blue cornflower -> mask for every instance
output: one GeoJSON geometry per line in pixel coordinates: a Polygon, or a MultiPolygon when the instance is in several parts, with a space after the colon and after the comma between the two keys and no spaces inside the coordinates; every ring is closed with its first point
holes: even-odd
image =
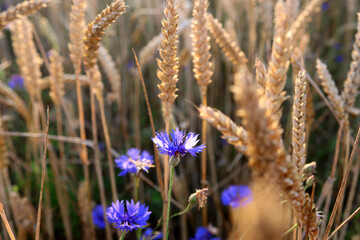
{"type": "Polygon", "coordinates": [[[145,151],[141,153],[139,149],[133,148],[132,148],[127,151],[126,155],[122,155],[118,158],[114,160],[116,161],[117,167],[123,170],[119,175],[119,176],[123,176],[129,173],[137,173],[141,170],[143,170],[147,172],[150,167],[153,167],[153,157],[149,152],[145,151]]]}
{"type": "Polygon", "coordinates": [[[200,152],[205,148],[204,144],[194,147],[199,141],[198,136],[194,133],[190,132],[186,135],[184,131],[180,131],[178,127],[175,131],[173,129],[170,135],[172,140],[171,141],[167,132],[163,133],[164,132],[157,133],[155,138],[152,138],[152,140],[157,146],[161,154],[166,154],[172,157],[176,157],[180,155],[183,156],[187,153],[189,153],[193,156],[200,152]]]}
{"type": "Polygon", "coordinates": [[[343,59],[345,59],[343,55],[338,55],[334,58],[335,62],[340,63],[343,61],[345,60],[343,59]]]}
{"type": "Polygon", "coordinates": [[[98,205],[97,205],[93,208],[92,213],[93,222],[96,227],[100,229],[104,229],[105,228],[105,224],[104,213],[103,208],[101,204],[100,204],[98,205]]]}
{"type": "Polygon", "coordinates": [[[115,227],[122,231],[130,231],[135,230],[139,228],[143,228],[147,225],[146,221],[148,220],[151,213],[145,205],[146,204],[140,204],[140,202],[134,203],[134,200],[131,200],[131,202],[126,201],[126,211],[124,201],[119,202],[119,200],[115,201],[117,202],[111,204],[111,206],[107,209],[106,214],[110,223],[114,223],[115,227]]]}
{"type": "Polygon", "coordinates": [[[221,197],[221,198],[223,205],[230,206],[234,208],[235,208],[246,205],[252,201],[252,192],[248,186],[244,185],[232,185],[222,192],[221,197]]]}
{"type": "Polygon", "coordinates": [[[24,80],[22,76],[17,74],[13,74],[15,75],[12,75],[9,82],[8,81],[8,86],[13,89],[23,89],[24,87],[24,80]]]}
{"type": "Polygon", "coordinates": [[[146,228],[141,237],[140,240],[155,240],[162,239],[163,235],[161,232],[154,232],[152,228],[148,227],[150,228],[146,228]]]}
{"type": "Polygon", "coordinates": [[[195,234],[195,238],[191,238],[188,240],[220,240],[220,238],[214,237],[207,228],[203,227],[198,227],[196,230],[195,234]]]}
{"type": "Polygon", "coordinates": [[[329,2],[323,2],[321,6],[321,9],[324,11],[328,10],[330,7],[330,6],[329,2]]]}

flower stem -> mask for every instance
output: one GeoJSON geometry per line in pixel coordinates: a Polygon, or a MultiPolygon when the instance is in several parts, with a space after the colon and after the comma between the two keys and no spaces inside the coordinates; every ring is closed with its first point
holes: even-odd
{"type": "Polygon", "coordinates": [[[119,240],[124,240],[127,233],[126,231],[124,232],[122,232],[120,237],[119,240]]]}
{"type": "Polygon", "coordinates": [[[170,217],[169,219],[170,213],[171,198],[171,194],[173,183],[173,179],[175,166],[172,164],[171,163],[170,172],[170,183],[168,191],[168,204],[167,208],[166,225],[166,239],[168,239],[169,233],[169,227],[170,217]]]}
{"type": "MultiPolygon", "coordinates": [[[[186,213],[190,210],[193,205],[192,203],[189,203],[185,209],[183,211],[175,213],[168,218],[171,219],[178,216],[182,215],[186,213]]],[[[157,226],[153,229],[154,231],[158,229],[161,225],[163,223],[163,219],[161,217],[158,221],[158,222],[157,226]]]]}

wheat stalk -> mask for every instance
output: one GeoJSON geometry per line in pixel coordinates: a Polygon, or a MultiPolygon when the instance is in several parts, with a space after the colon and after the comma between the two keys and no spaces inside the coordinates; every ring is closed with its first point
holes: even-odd
{"type": "Polygon", "coordinates": [[[28,0],[30,1],[25,1],[16,5],[17,6],[11,6],[5,11],[0,13],[0,30],[1,30],[8,24],[13,21],[22,17],[25,17],[37,12],[38,11],[43,8],[46,7],[51,0],[28,0]]]}
{"type": "Polygon", "coordinates": [[[350,65],[350,69],[347,75],[347,77],[344,83],[344,89],[342,93],[343,101],[344,99],[346,109],[347,109],[353,106],[356,97],[358,92],[358,88],[360,84],[360,29],[360,13],[358,13],[358,19],[357,32],[355,36],[355,41],[353,45],[353,49],[351,54],[352,60],[351,64],[350,65]]]}
{"type": "Polygon", "coordinates": [[[225,30],[220,22],[209,13],[207,16],[209,30],[212,36],[219,45],[224,53],[234,65],[234,66],[238,67],[244,65],[246,65],[248,61],[245,55],[240,49],[240,48],[236,42],[232,39],[229,33],[225,30]]]}
{"type": "Polygon", "coordinates": [[[100,47],[100,43],[101,39],[104,34],[105,30],[122,14],[126,11],[126,6],[123,0],[118,0],[112,3],[99,14],[96,17],[92,22],[88,24],[84,39],[84,58],[83,58],[86,69],[91,69],[96,63],[98,52],[98,48],[100,47]]]}
{"type": "Polygon", "coordinates": [[[321,85],[322,85],[324,90],[333,106],[339,118],[342,119],[345,117],[344,106],[345,104],[339,92],[331,75],[328,70],[326,65],[319,59],[317,59],[316,64],[316,66],[317,72],[321,81],[321,85]]]}
{"type": "Polygon", "coordinates": [[[214,127],[220,132],[222,133],[222,138],[230,144],[234,145],[237,150],[242,153],[246,152],[247,140],[247,135],[246,131],[243,127],[239,126],[235,123],[228,117],[220,111],[214,108],[209,107],[201,105],[198,110],[199,112],[199,117],[204,120],[205,120],[214,127]]]}
{"type": "Polygon", "coordinates": [[[302,176],[303,172],[303,168],[305,164],[306,160],[305,124],[306,116],[307,90],[306,76],[303,68],[301,68],[297,75],[295,82],[295,90],[293,103],[292,130],[292,160],[296,165],[298,169],[298,175],[302,176]]]}

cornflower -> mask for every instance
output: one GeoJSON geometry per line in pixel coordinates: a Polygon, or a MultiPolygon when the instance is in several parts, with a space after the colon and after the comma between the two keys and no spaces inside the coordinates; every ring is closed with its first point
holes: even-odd
{"type": "Polygon", "coordinates": [[[165,154],[171,157],[177,157],[186,155],[186,153],[190,153],[192,156],[196,156],[197,153],[201,152],[206,146],[203,144],[196,147],[195,146],[199,141],[197,134],[190,132],[186,135],[184,131],[180,131],[177,127],[176,130],[172,130],[172,133],[170,133],[171,141],[167,132],[160,132],[156,133],[156,136],[152,140],[160,151],[161,154],[165,154]]]}
{"type": "Polygon", "coordinates": [[[147,225],[146,221],[148,220],[151,213],[145,205],[140,203],[141,202],[134,203],[134,200],[126,201],[126,211],[124,201],[117,200],[116,202],[111,204],[111,206],[107,209],[106,214],[108,219],[110,223],[114,223],[115,227],[124,232],[125,234],[130,231],[135,230],[139,228],[143,228],[147,225]]]}
{"type": "Polygon", "coordinates": [[[119,158],[115,159],[115,164],[116,162],[117,167],[123,170],[124,171],[120,172],[119,176],[123,176],[129,173],[134,173],[138,174],[141,170],[148,172],[149,167],[154,167],[153,162],[153,157],[149,152],[145,151],[141,153],[139,149],[133,148],[132,148],[128,150],[126,155],[121,155],[119,158]]]}
{"type": "Polygon", "coordinates": [[[196,230],[195,234],[195,238],[191,238],[188,240],[220,240],[220,238],[214,237],[207,228],[203,227],[198,227],[196,230]]]}
{"type": "Polygon", "coordinates": [[[100,229],[104,229],[105,227],[104,211],[102,205],[100,204],[98,205],[97,205],[93,208],[92,213],[93,222],[96,227],[100,229]]]}
{"type": "Polygon", "coordinates": [[[223,205],[227,206],[231,206],[233,208],[241,207],[245,206],[252,201],[252,192],[248,186],[244,185],[232,185],[222,192],[221,197],[221,198],[223,205]]]}
{"type": "Polygon", "coordinates": [[[8,86],[13,89],[24,89],[24,80],[22,76],[17,74],[13,74],[15,75],[12,75],[9,82],[8,81],[8,86]]]}
{"type": "Polygon", "coordinates": [[[161,232],[154,232],[152,228],[148,227],[150,228],[146,228],[143,233],[140,239],[141,240],[155,240],[162,239],[163,235],[161,232]]]}

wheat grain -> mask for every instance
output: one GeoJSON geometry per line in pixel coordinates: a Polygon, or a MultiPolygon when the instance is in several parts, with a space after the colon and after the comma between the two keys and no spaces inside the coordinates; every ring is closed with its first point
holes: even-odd
{"type": "Polygon", "coordinates": [[[220,111],[214,108],[208,107],[201,105],[198,110],[199,110],[199,117],[204,120],[205,120],[214,127],[220,132],[222,133],[222,138],[230,144],[234,145],[237,150],[242,153],[246,152],[247,140],[247,134],[244,128],[240,126],[235,123],[228,117],[220,111]]]}
{"type": "Polygon", "coordinates": [[[86,32],[84,38],[84,64],[87,70],[90,70],[96,63],[98,52],[98,48],[100,47],[100,43],[101,39],[104,34],[105,30],[122,14],[126,11],[126,6],[123,0],[118,0],[112,3],[99,14],[96,17],[92,22],[88,24],[86,32]]]}
{"type": "Polygon", "coordinates": [[[14,6],[9,7],[6,11],[0,13],[0,30],[1,30],[8,24],[13,21],[22,17],[25,17],[30,15],[34,13],[47,6],[51,1],[52,0],[28,0],[30,1],[25,1],[14,6]]]}

